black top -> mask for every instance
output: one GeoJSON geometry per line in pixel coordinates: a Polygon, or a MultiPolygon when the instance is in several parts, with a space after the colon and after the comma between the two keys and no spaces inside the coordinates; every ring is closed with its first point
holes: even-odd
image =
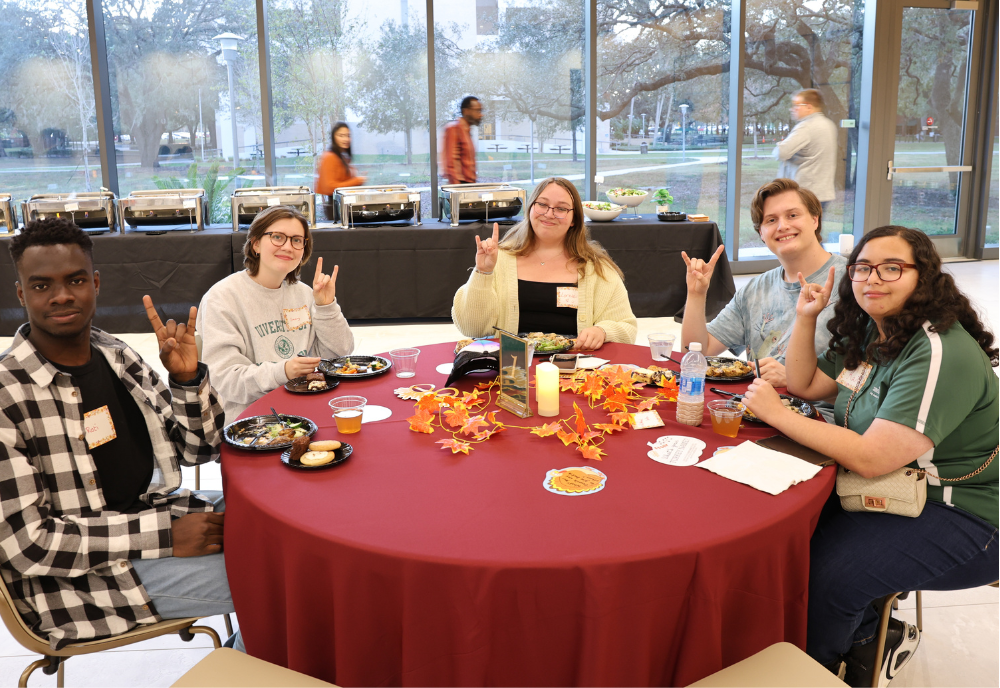
{"type": "Polygon", "coordinates": [[[116,438],[89,450],[96,466],[100,484],[108,510],[126,511],[147,491],[152,477],[154,460],[151,440],[145,420],[137,403],[100,351],[91,347],[91,361],[81,366],[66,366],[53,363],[56,368],[71,375],[82,396],[82,408],[84,413],[107,406],[111,416],[116,438]]]}
{"type": "Polygon", "coordinates": [[[521,333],[536,332],[560,334],[575,339],[577,335],[577,308],[557,307],[557,287],[577,287],[577,283],[556,283],[527,281],[518,279],[519,323],[518,327],[521,333]]]}

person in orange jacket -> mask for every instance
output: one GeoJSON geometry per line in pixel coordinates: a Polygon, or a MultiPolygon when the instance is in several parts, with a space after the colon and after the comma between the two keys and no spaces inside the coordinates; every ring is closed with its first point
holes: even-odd
{"type": "Polygon", "coordinates": [[[317,166],[317,176],[315,191],[325,197],[324,206],[326,210],[327,220],[336,221],[332,195],[337,188],[363,185],[366,180],[365,176],[360,176],[351,164],[352,157],[351,150],[351,135],[350,130],[346,122],[337,122],[333,127],[331,133],[331,146],[320,156],[317,166]]]}

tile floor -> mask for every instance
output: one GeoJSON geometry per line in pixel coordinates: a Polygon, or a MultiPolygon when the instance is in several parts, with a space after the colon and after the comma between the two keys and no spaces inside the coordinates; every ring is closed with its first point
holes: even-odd
{"type": "MultiPolygon", "coordinates": [[[[923,637],[919,651],[892,685],[897,686],[997,686],[1000,681],[998,663],[1000,636],[998,589],[987,587],[955,592],[926,592],[923,601],[923,637]]],[[[189,644],[169,635],[130,647],[72,659],[65,667],[67,686],[168,686],[210,651],[211,642],[201,634],[189,644]]],[[[363,325],[354,327],[357,354],[377,354],[399,346],[414,346],[455,340],[461,337],[452,323],[414,324],[396,325],[363,325]]],[[[947,268],[996,333],[1000,322],[1000,273],[997,261],[948,263],[947,268]]],[[[35,658],[20,647],[4,629],[0,629],[0,686],[14,685],[23,668],[35,658]]],[[[154,335],[149,333],[119,334],[155,367],[160,367],[154,335]]],[[[670,318],[640,318],[637,342],[645,342],[648,334],[658,332],[680,333],[680,326],[670,318]]],[[[222,489],[218,464],[202,468],[201,489],[222,489]]],[[[900,604],[900,616],[915,624],[913,595],[900,604]]],[[[55,678],[35,671],[30,686],[55,686],[55,678]]],[[[205,621],[224,636],[223,618],[214,617],[205,621]]],[[[184,469],[185,486],[194,487],[194,469],[184,469]]],[[[743,274],[736,279],[738,288],[753,276],[743,274]]],[[[0,352],[8,346],[11,338],[0,338],[0,352]]]]}

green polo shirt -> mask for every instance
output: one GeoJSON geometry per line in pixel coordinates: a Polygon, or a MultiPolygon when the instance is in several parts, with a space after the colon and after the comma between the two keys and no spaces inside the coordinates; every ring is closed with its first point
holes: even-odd
{"type": "MultiPolygon", "coordinates": [[[[928,321],[910,340],[896,359],[889,364],[875,366],[856,395],[850,409],[849,428],[863,434],[876,418],[892,421],[917,430],[932,440],[935,446],[911,464],[946,478],[959,478],[980,468],[998,445],[1000,406],[998,402],[998,379],[992,370],[989,359],[974,339],[957,322],[946,332],[932,332],[928,321]]],[[[972,513],[996,527],[998,523],[998,456],[988,468],[974,477],[957,483],[943,482],[928,475],[928,498],[972,513]]],[[[843,357],[829,352],[818,359],[819,369],[836,380],[844,368],[843,357]]],[[[843,426],[844,412],[853,390],[839,383],[835,411],[837,424],[843,426]]]]}

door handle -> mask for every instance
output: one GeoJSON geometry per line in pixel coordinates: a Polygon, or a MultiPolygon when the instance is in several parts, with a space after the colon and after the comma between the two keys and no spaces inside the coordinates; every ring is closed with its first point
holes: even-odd
{"type": "Polygon", "coordinates": [[[894,174],[927,173],[956,172],[969,172],[973,170],[972,166],[942,166],[920,167],[893,167],[893,161],[889,160],[887,166],[887,180],[892,180],[894,174]]]}

